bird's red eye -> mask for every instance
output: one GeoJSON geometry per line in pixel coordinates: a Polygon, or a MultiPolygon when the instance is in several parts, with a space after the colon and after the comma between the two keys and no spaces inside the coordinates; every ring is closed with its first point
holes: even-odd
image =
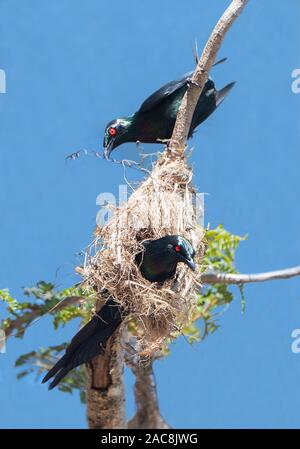
{"type": "Polygon", "coordinates": [[[175,251],[178,252],[180,252],[180,248],[181,249],[179,245],[176,245],[175,247],[175,251]]]}
{"type": "Polygon", "coordinates": [[[114,137],[117,133],[116,129],[112,127],[110,127],[108,133],[109,131],[110,136],[114,137]]]}

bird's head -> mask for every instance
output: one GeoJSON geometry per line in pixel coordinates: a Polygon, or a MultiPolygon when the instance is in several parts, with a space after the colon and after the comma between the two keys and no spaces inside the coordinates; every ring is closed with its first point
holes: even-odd
{"type": "Polygon", "coordinates": [[[118,146],[127,141],[128,141],[128,132],[130,128],[131,122],[130,118],[120,118],[109,122],[105,129],[103,145],[104,149],[104,155],[107,160],[110,156],[111,152],[118,146]]]}
{"type": "Polygon", "coordinates": [[[167,235],[167,236],[154,240],[147,240],[143,242],[144,250],[138,253],[135,259],[140,269],[142,275],[150,282],[158,282],[162,283],[166,280],[174,276],[176,271],[177,265],[180,262],[185,264],[194,271],[196,267],[194,262],[195,252],[190,242],[181,236],[175,235],[167,235]]]}
{"type": "Polygon", "coordinates": [[[175,234],[174,236],[169,236],[165,237],[168,252],[172,255],[177,262],[181,262],[187,265],[191,269],[195,272],[196,266],[194,260],[195,255],[195,251],[190,242],[184,238],[175,234]]]}

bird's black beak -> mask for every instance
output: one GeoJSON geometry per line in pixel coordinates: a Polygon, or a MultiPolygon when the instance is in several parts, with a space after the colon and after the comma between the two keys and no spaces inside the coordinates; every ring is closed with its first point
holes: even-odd
{"type": "Polygon", "coordinates": [[[185,259],[185,262],[192,271],[195,271],[196,267],[194,260],[191,258],[187,258],[189,259],[185,259]]]}
{"type": "Polygon", "coordinates": [[[114,147],[114,139],[111,139],[107,146],[104,149],[104,156],[106,160],[107,158],[107,161],[110,157],[110,155],[114,147]]]}

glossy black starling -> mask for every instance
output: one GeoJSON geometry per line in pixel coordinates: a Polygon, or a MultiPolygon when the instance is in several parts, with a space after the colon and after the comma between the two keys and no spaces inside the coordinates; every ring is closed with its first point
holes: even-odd
{"type": "MultiPolygon", "coordinates": [[[[126,142],[156,143],[171,138],[178,110],[182,99],[189,85],[193,72],[189,72],[179,79],[168,83],[155,92],[145,100],[138,111],[131,116],[119,118],[108,123],[105,130],[103,146],[105,157],[109,157],[113,149],[126,142]]],[[[195,128],[210,116],[212,113],[222,102],[235,83],[231,83],[218,91],[212,79],[208,78],[196,106],[189,133],[189,139],[193,134],[195,128]]]]}
{"type": "MultiPolygon", "coordinates": [[[[54,380],[49,384],[49,389],[53,388],[66,376],[69,371],[78,366],[91,360],[103,352],[108,339],[112,335],[122,322],[122,311],[119,305],[114,299],[104,292],[104,297],[107,296],[106,302],[93,318],[84,326],[80,330],[72,339],[63,356],[53,367],[43,379],[43,383],[55,376],[54,380]]],[[[168,236],[152,241],[143,241],[144,251],[136,255],[136,262],[140,269],[142,275],[151,282],[155,282],[162,283],[175,275],[177,264],[181,262],[187,265],[193,270],[195,270],[195,265],[194,260],[195,252],[191,244],[184,238],[176,235],[168,236]]]]}
{"type": "Polygon", "coordinates": [[[193,270],[195,270],[195,265],[194,260],[195,252],[189,241],[178,235],[172,235],[152,241],[145,241],[143,244],[145,248],[144,252],[137,254],[136,258],[136,262],[140,268],[141,274],[149,281],[162,283],[175,275],[178,262],[182,262],[189,266],[193,270]]]}

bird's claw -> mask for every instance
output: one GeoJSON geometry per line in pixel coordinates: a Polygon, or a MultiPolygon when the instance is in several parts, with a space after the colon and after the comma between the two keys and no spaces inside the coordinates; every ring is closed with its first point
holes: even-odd
{"type": "Polygon", "coordinates": [[[166,144],[170,142],[171,139],[163,139],[157,138],[156,141],[160,143],[166,143],[166,144]]]}
{"type": "Polygon", "coordinates": [[[198,83],[197,82],[192,80],[192,78],[188,78],[187,81],[187,85],[189,89],[192,85],[193,86],[200,87],[198,83]]]}

